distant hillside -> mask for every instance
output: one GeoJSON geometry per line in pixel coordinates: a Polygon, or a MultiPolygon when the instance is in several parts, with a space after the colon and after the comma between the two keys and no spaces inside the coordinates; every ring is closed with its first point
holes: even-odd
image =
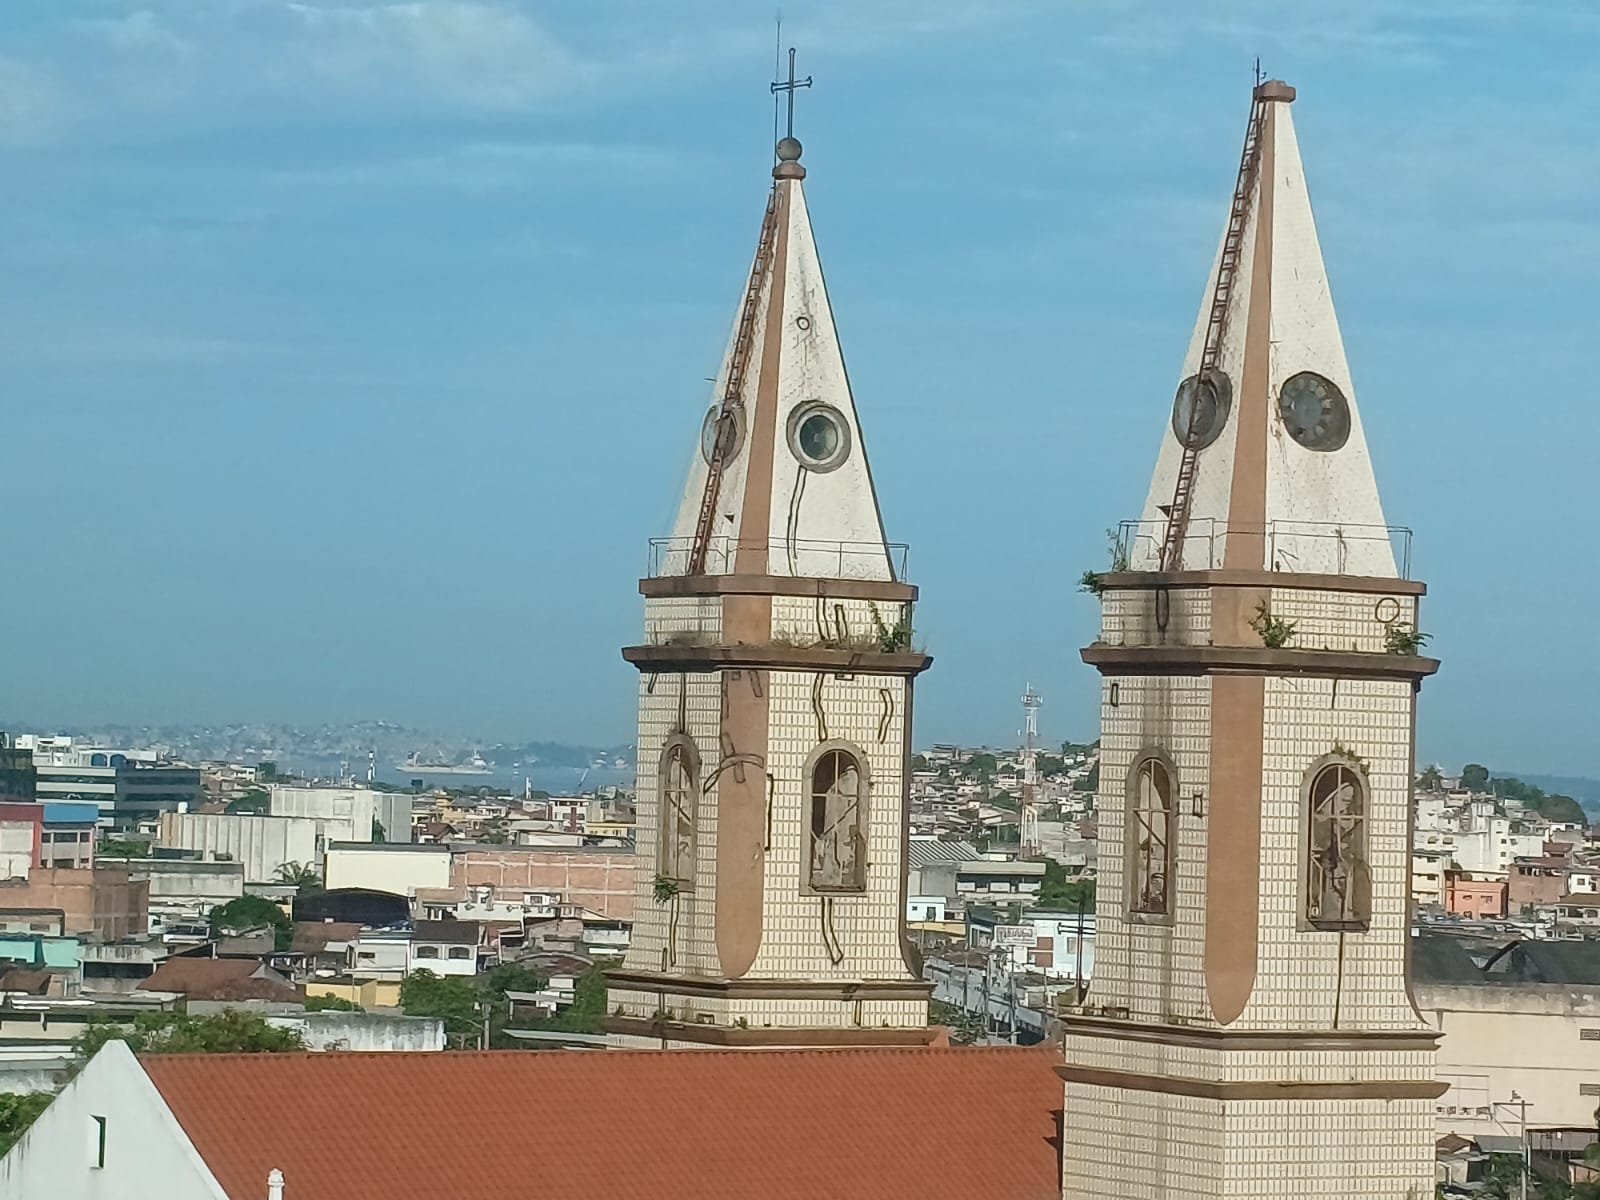
{"type": "Polygon", "coordinates": [[[1512,771],[1495,770],[1491,773],[1496,777],[1511,777],[1541,789],[1550,794],[1562,794],[1572,796],[1592,815],[1600,815],[1600,779],[1585,777],[1571,777],[1512,771]]]}

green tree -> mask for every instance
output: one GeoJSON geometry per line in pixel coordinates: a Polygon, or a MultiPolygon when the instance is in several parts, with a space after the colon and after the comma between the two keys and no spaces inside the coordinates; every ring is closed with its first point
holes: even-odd
{"type": "Polygon", "coordinates": [[[597,964],[588,969],[575,983],[574,1003],[550,1019],[549,1027],[566,1032],[602,1033],[602,1022],[606,1014],[607,986],[604,967],[597,964]]]}
{"type": "Polygon", "coordinates": [[[307,996],[304,1004],[305,1010],[309,1012],[326,1011],[359,1012],[365,1011],[361,1005],[342,997],[330,995],[307,996]]]}
{"type": "Polygon", "coordinates": [[[1092,765],[1086,774],[1075,781],[1073,791],[1081,793],[1093,793],[1097,791],[1099,780],[1099,761],[1092,765]]]}
{"type": "Polygon", "coordinates": [[[1046,777],[1062,773],[1067,768],[1063,757],[1040,752],[1036,761],[1036,769],[1041,777],[1046,777]]]}
{"type": "Polygon", "coordinates": [[[448,1040],[452,1038],[459,1047],[478,1037],[482,1028],[482,1013],[479,1008],[480,995],[472,979],[458,976],[440,976],[426,969],[420,969],[409,974],[402,980],[400,990],[400,1005],[405,1015],[431,1017],[443,1020],[448,1040]]]}
{"type": "Polygon", "coordinates": [[[270,807],[270,793],[261,787],[248,789],[230,801],[226,807],[226,812],[232,814],[267,814],[270,807]]]}
{"type": "Polygon", "coordinates": [[[250,1053],[300,1051],[307,1048],[299,1030],[274,1028],[259,1014],[228,1009],[219,1014],[202,1016],[176,1012],[153,1012],[137,1014],[130,1023],[113,1020],[93,1020],[73,1043],[80,1062],[87,1062],[107,1041],[124,1040],[135,1053],[250,1053]]]}
{"type": "Polygon", "coordinates": [[[95,848],[96,858],[141,858],[149,856],[151,842],[147,839],[129,838],[108,838],[100,841],[95,848]]]}
{"type": "Polygon", "coordinates": [[[1442,787],[1442,775],[1437,766],[1431,765],[1422,771],[1418,777],[1417,783],[1424,790],[1431,793],[1440,791],[1442,787]]]}
{"type": "Polygon", "coordinates": [[[54,1092],[35,1092],[22,1094],[0,1093],[0,1156],[9,1151],[54,1098],[54,1092]]]}
{"type": "Polygon", "coordinates": [[[1095,906],[1095,882],[1093,878],[1074,880],[1068,880],[1064,866],[1053,859],[1045,858],[1046,868],[1037,903],[1037,907],[1077,911],[1082,900],[1086,912],[1093,913],[1095,906]]]}
{"type": "Polygon", "coordinates": [[[212,936],[238,935],[268,925],[274,930],[274,945],[276,950],[287,951],[292,943],[292,922],[275,903],[265,897],[245,895],[213,908],[208,916],[212,936]]]}
{"type": "Polygon", "coordinates": [[[510,1005],[506,992],[536,992],[547,986],[548,978],[539,972],[515,963],[500,965],[474,978],[439,976],[425,969],[413,972],[402,981],[400,997],[402,1010],[408,1015],[433,1017],[444,1021],[447,1037],[459,1046],[477,1045],[483,1037],[484,1021],[488,1021],[489,1043],[492,1047],[515,1046],[516,1042],[503,1036],[510,1005]]]}
{"type": "Polygon", "coordinates": [[[1462,768],[1461,775],[1461,785],[1471,791],[1482,791],[1487,789],[1490,777],[1488,770],[1482,765],[1469,763],[1462,768]]]}
{"type": "Polygon", "coordinates": [[[910,763],[911,771],[926,771],[929,767],[929,763],[927,757],[919,753],[915,753],[911,756],[910,763]]]}
{"type": "Polygon", "coordinates": [[[975,752],[963,766],[963,773],[968,776],[986,782],[993,777],[999,767],[995,755],[987,752],[975,752]]]}
{"type": "Polygon", "coordinates": [[[384,843],[386,840],[386,831],[384,826],[378,818],[374,817],[371,824],[371,841],[375,843],[384,843]]]}

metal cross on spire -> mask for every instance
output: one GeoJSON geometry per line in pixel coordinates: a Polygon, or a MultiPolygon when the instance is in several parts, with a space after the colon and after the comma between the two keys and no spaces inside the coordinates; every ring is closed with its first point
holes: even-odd
{"type": "Polygon", "coordinates": [[[781,92],[787,93],[787,110],[786,137],[793,139],[795,92],[801,88],[811,88],[813,81],[809,75],[802,80],[796,79],[796,50],[792,46],[788,52],[788,81],[778,81],[771,84],[771,91],[774,96],[781,92]]]}

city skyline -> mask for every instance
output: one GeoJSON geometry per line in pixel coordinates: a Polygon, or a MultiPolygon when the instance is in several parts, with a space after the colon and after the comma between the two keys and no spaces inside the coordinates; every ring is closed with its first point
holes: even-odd
{"type": "MultiPolygon", "coordinates": [[[[626,741],[637,687],[617,649],[635,636],[647,538],[666,534],[755,233],[750,220],[766,184],[771,30],[723,5],[689,4],[673,37],[642,10],[633,35],[508,4],[284,6],[263,1],[197,17],[175,4],[97,6],[91,20],[24,5],[12,57],[0,62],[0,143],[19,195],[0,253],[0,384],[15,398],[11,444],[28,446],[0,487],[14,513],[12,559],[34,586],[6,591],[12,631],[5,708],[46,721],[392,720],[558,740],[626,741]],[[319,50],[292,79],[271,52],[319,50]]],[[[892,540],[908,542],[933,669],[922,686],[915,742],[1007,740],[1029,678],[1046,694],[1045,741],[1095,729],[1099,686],[1076,652],[1093,637],[1094,603],[1075,582],[1105,564],[1104,527],[1137,515],[1226,203],[1224,163],[1242,135],[1252,55],[1296,85],[1322,239],[1389,518],[1418,530],[1414,573],[1431,584],[1422,622],[1445,666],[1423,709],[1418,759],[1600,776],[1581,729],[1583,685],[1595,665],[1581,604],[1597,569],[1563,554],[1557,521],[1585,476],[1580,362],[1595,321],[1575,300],[1594,268],[1593,233],[1580,219],[1593,99],[1579,95],[1578,8],[1475,4],[1424,30],[1408,6],[1369,4],[1308,18],[1242,3],[1226,18],[1075,14],[932,3],[857,17],[830,3],[793,8],[786,33],[819,86],[799,100],[813,217],[892,540]],[[1538,63],[1540,94],[1466,79],[1538,63]],[[1512,629],[1555,654],[1534,670],[1503,650],[1512,629]],[[1525,610],[1523,578],[1555,563],[1561,584],[1525,610]],[[1558,704],[1524,703],[1535,683],[1558,704]]]]}

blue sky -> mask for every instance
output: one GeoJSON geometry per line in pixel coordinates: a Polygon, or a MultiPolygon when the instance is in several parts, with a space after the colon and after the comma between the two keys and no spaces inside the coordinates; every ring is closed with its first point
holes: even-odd
{"type": "MultiPolygon", "coordinates": [[[[752,4],[260,0],[7,0],[0,12],[0,497],[7,519],[0,712],[40,722],[389,719],[498,736],[629,740],[636,683],[616,648],[638,636],[647,538],[667,531],[756,232],[770,162],[772,9],[752,4]]],[[[812,0],[785,6],[786,32],[818,86],[798,101],[810,204],[891,536],[909,542],[933,668],[918,699],[919,740],[1012,738],[1025,681],[1044,691],[1046,737],[1094,735],[1098,692],[1076,649],[1094,636],[1095,607],[1074,582],[1105,559],[1104,529],[1139,509],[1231,185],[1254,57],[1301,89],[1295,114],[1353,373],[1390,520],[1417,529],[1416,569],[1433,587],[1423,618],[1446,667],[1422,696],[1421,754],[1530,770],[1600,774],[1593,729],[1595,531],[1586,524],[1598,431],[1590,353],[1600,343],[1594,8],[1580,0],[1309,4],[1030,3],[1025,0],[812,0]]]]}

